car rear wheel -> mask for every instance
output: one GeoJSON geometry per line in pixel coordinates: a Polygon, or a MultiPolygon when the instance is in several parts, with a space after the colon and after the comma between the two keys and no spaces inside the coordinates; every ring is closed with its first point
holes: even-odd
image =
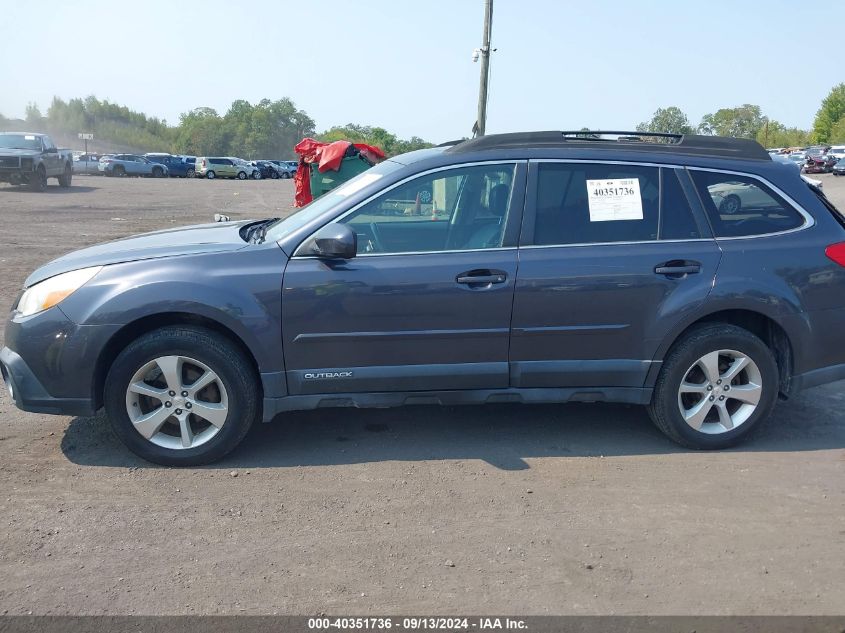
{"type": "Polygon", "coordinates": [[[114,167],[113,172],[114,176],[121,177],[122,177],[126,176],[126,172],[124,167],[120,165],[118,165],[114,167]]]}
{"type": "Polygon", "coordinates": [[[275,171],[271,171],[270,174],[271,179],[278,179],[279,177],[278,173],[275,171]]]}
{"type": "Polygon", "coordinates": [[[69,165],[66,165],[63,174],[58,178],[60,186],[63,188],[67,188],[71,187],[73,174],[72,169],[69,165]]]}
{"type": "Polygon", "coordinates": [[[240,171],[239,173],[238,171],[237,177],[239,180],[243,180],[247,177],[245,172],[244,171],[240,171]]]}
{"type": "Polygon", "coordinates": [[[209,170],[206,175],[206,178],[209,179],[215,179],[216,177],[215,171],[209,170]]]}
{"type": "Polygon", "coordinates": [[[158,167],[154,167],[152,171],[152,175],[156,178],[160,178],[164,176],[164,171],[163,169],[158,167]]]}
{"type": "Polygon", "coordinates": [[[758,337],[744,329],[728,324],[712,324],[695,329],[675,344],[663,363],[649,407],[649,414],[659,429],[679,444],[693,449],[717,449],[729,447],[739,442],[763,419],[769,416],[775,404],[778,390],[778,368],[771,350],[758,337]]]}
{"type": "Polygon", "coordinates": [[[194,466],[210,463],[223,457],[239,444],[260,414],[258,379],[249,361],[238,347],[224,337],[203,328],[173,326],[156,330],[135,340],[115,360],[106,379],[104,398],[107,415],[114,431],[132,452],[149,461],[168,466],[194,466]]]}
{"type": "Polygon", "coordinates": [[[195,176],[195,170],[193,169],[188,169],[186,172],[186,178],[194,178],[195,176]]]}

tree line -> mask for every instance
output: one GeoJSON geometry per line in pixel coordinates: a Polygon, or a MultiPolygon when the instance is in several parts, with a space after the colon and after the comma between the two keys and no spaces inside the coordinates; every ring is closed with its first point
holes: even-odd
{"type": "MultiPolygon", "coordinates": [[[[44,115],[34,102],[26,106],[26,125],[34,131],[44,131],[75,136],[79,132],[92,132],[97,140],[134,148],[137,152],[166,151],[174,154],[240,156],[248,159],[265,158],[294,159],[293,146],[306,136],[328,141],[344,139],[380,146],[389,156],[432,145],[419,137],[403,140],[383,128],[352,124],[333,127],[321,134],[316,133],[315,122],[305,111],[297,108],[292,100],[284,98],[275,101],[264,99],[255,104],[242,100],[235,100],[223,115],[211,108],[201,107],[182,114],[177,125],[171,127],[166,120],[148,116],[123,106],[91,96],[66,101],[55,96],[44,115]]],[[[14,122],[0,115],[0,129],[14,122]]]]}
{"type": "Polygon", "coordinates": [[[814,143],[845,144],[845,82],[834,87],[823,101],[816,115],[812,129],[808,130],[787,126],[764,115],[760,106],[751,104],[721,109],[703,116],[698,126],[693,126],[686,115],[680,108],[673,106],[658,109],[649,121],[641,122],[636,129],[641,132],[664,132],[680,134],[699,134],[738,137],[755,139],[765,147],[800,147],[814,143]]]}

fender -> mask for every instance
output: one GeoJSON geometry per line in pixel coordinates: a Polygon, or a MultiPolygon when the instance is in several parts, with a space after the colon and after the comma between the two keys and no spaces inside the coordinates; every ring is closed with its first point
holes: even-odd
{"type": "Polygon", "coordinates": [[[152,260],[136,261],[106,266],[93,280],[62,303],[62,309],[71,321],[82,326],[122,326],[153,316],[168,313],[187,313],[201,316],[217,322],[234,332],[249,349],[255,358],[261,372],[284,372],[280,315],[282,277],[287,258],[277,246],[270,247],[224,253],[209,253],[152,260]]]}

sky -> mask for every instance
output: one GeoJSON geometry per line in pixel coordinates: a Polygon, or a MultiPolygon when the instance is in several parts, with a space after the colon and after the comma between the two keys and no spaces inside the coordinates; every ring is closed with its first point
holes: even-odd
{"type": "MultiPolygon", "coordinates": [[[[484,0],[275,0],[268,2],[146,0],[135,3],[0,0],[0,114],[22,118],[27,103],[34,102],[45,112],[54,94],[66,99],[94,95],[176,124],[180,114],[204,105],[225,113],[232,101],[289,98],[315,120],[318,131],[352,122],[383,127],[403,138],[419,136],[434,143],[470,135],[476,117],[480,65],[471,61],[472,50],[481,45],[484,0]]],[[[789,0],[494,0],[490,93],[487,132],[562,129],[631,129],[660,107],[679,106],[695,125],[705,113],[746,103],[760,104],[764,114],[789,126],[810,127],[820,103],[834,85],[845,80],[845,67],[833,61],[845,22],[845,1],[835,0],[810,4],[789,0]]]]}

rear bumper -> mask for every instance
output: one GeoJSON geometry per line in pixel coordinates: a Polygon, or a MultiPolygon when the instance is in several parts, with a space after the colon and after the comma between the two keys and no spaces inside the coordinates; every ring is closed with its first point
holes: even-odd
{"type": "Polygon", "coordinates": [[[15,405],[23,411],[39,413],[89,416],[95,414],[93,403],[90,399],[66,398],[56,398],[50,395],[22,358],[9,348],[3,348],[0,352],[0,372],[8,394],[15,405]]]}

